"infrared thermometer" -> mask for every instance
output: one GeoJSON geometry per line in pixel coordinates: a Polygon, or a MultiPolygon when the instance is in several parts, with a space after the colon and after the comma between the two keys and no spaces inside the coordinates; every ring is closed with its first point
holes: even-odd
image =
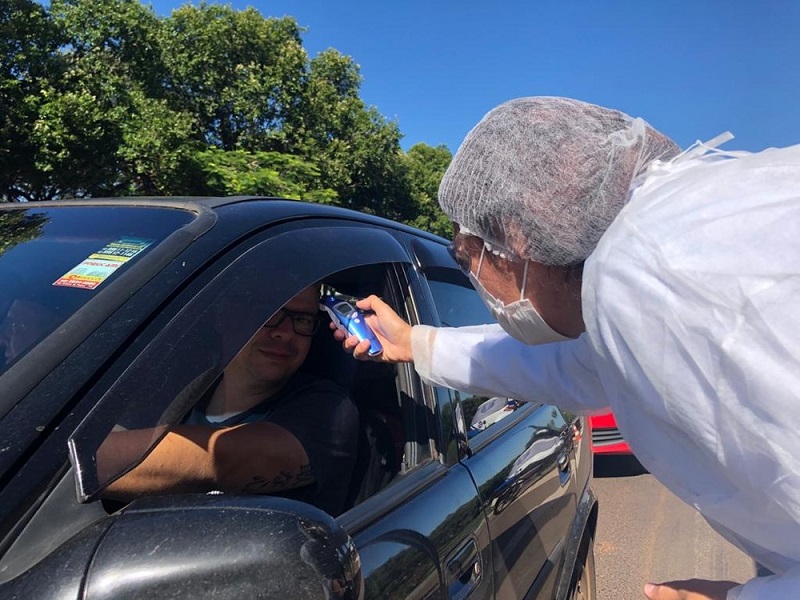
{"type": "Polygon", "coordinates": [[[320,300],[320,308],[328,313],[333,323],[348,334],[356,337],[359,341],[368,340],[370,343],[369,356],[378,356],[382,351],[382,346],[373,332],[364,320],[365,312],[359,309],[349,302],[331,295],[324,295],[320,300]]]}

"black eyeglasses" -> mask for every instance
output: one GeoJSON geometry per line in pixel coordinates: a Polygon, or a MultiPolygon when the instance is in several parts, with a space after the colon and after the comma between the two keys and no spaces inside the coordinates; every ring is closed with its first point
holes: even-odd
{"type": "Polygon", "coordinates": [[[292,324],[292,328],[295,334],[303,336],[312,336],[316,331],[320,323],[320,319],[318,315],[304,312],[291,311],[281,307],[264,325],[264,327],[273,328],[279,326],[287,317],[291,319],[292,324]]]}

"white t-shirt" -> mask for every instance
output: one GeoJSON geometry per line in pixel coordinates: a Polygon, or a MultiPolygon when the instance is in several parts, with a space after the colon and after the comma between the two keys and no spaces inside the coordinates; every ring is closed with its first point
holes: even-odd
{"type": "Polygon", "coordinates": [[[551,402],[584,414],[612,407],[622,434],[644,466],[681,499],[697,508],[720,533],[779,576],[754,579],[729,593],[729,599],[800,598],[800,326],[800,145],[753,154],[715,152],[654,166],[599,243],[585,267],[582,299],[586,332],[576,340],[533,347],[516,342],[494,326],[456,329],[415,328],[412,336],[416,369],[429,381],[472,392],[551,402]]]}

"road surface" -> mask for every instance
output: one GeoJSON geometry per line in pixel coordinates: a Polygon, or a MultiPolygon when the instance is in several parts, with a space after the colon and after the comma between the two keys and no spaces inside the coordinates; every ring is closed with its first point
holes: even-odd
{"type": "Polygon", "coordinates": [[[752,560],[713,531],[694,509],[687,506],[638,465],[634,460],[598,457],[595,463],[594,489],[599,498],[600,508],[595,549],[598,594],[596,600],[643,600],[642,586],[648,581],[655,582],[692,578],[725,579],[742,582],[755,575],[755,566],[752,560]]]}

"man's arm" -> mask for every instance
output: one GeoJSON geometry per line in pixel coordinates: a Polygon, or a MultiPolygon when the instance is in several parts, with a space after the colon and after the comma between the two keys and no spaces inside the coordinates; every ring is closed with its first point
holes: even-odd
{"type": "MultiPolygon", "coordinates": [[[[109,486],[102,494],[106,497],[125,501],[143,495],[216,491],[262,494],[273,493],[307,485],[315,482],[307,453],[297,438],[285,429],[271,422],[245,424],[227,428],[215,428],[199,425],[180,425],[173,427],[141,463],[109,486]]],[[[124,469],[136,460],[153,435],[153,430],[135,430],[111,433],[98,451],[97,462],[101,481],[124,469]]]]}

